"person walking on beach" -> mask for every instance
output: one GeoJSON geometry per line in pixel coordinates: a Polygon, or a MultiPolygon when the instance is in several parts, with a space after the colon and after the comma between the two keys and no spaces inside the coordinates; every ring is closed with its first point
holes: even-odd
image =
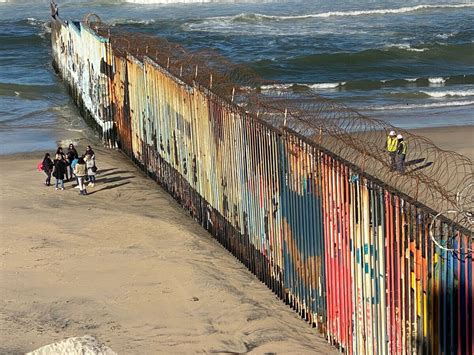
{"type": "Polygon", "coordinates": [[[71,165],[74,160],[78,158],[78,154],[77,151],[72,143],[69,146],[66,157],[67,157],[67,161],[68,163],[67,168],[68,172],[68,178],[71,179],[73,178],[73,169],[72,165],[71,165]]]}
{"type": "Polygon", "coordinates": [[[54,167],[54,164],[50,157],[50,153],[46,153],[42,162],[42,169],[43,171],[46,175],[46,179],[44,184],[47,186],[50,186],[51,179],[51,175],[54,167]]]}
{"type": "Polygon", "coordinates": [[[59,187],[59,183],[61,186],[61,190],[64,190],[64,179],[66,172],[66,164],[64,155],[58,154],[56,154],[54,161],[53,175],[56,179],[55,184],[55,188],[57,191],[59,187]]]}
{"type": "Polygon", "coordinates": [[[91,154],[86,154],[84,158],[84,160],[86,163],[87,171],[87,175],[89,179],[89,187],[94,187],[95,183],[95,178],[97,169],[95,159],[95,155],[91,154]]]}
{"type": "Polygon", "coordinates": [[[392,130],[387,137],[386,142],[386,149],[389,155],[390,159],[390,171],[394,171],[396,168],[396,159],[398,143],[397,137],[395,131],[392,130]]]}
{"type": "Polygon", "coordinates": [[[74,167],[74,173],[76,176],[78,183],[79,188],[80,190],[79,194],[82,195],[87,195],[87,192],[85,187],[84,178],[87,174],[87,170],[86,163],[83,157],[77,158],[77,162],[74,167]]]}
{"type": "Polygon", "coordinates": [[[405,172],[405,162],[407,151],[408,146],[406,142],[401,134],[398,134],[397,137],[398,144],[397,147],[397,170],[402,174],[406,173],[405,172]]]}

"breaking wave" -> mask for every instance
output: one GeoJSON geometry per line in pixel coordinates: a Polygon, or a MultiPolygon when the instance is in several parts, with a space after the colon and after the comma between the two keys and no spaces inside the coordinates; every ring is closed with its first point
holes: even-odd
{"type": "Polygon", "coordinates": [[[466,90],[464,91],[420,91],[424,94],[434,98],[453,97],[457,96],[459,97],[474,96],[474,90],[466,90]]]}
{"type": "Polygon", "coordinates": [[[474,105],[474,101],[448,101],[446,102],[437,102],[422,104],[405,104],[391,105],[383,106],[371,107],[371,110],[401,110],[421,108],[433,108],[446,107],[463,106],[474,105]]]}
{"type": "MultiPolygon", "coordinates": [[[[255,22],[255,20],[293,20],[298,19],[321,18],[357,16],[374,15],[397,14],[414,12],[433,9],[443,9],[470,8],[474,7],[474,4],[470,3],[464,4],[456,4],[420,5],[408,7],[381,9],[364,10],[344,11],[334,11],[311,14],[299,15],[287,15],[283,16],[279,15],[269,15],[257,13],[242,13],[234,16],[226,17],[213,17],[216,19],[233,20],[237,22],[255,22]]],[[[132,1],[148,1],[146,0],[129,0],[132,1]]],[[[152,1],[167,1],[165,0],[149,0],[152,1]]]]}

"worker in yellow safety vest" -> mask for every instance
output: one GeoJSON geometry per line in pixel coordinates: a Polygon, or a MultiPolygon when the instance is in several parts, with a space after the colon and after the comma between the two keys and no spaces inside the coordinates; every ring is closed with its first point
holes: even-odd
{"type": "Polygon", "coordinates": [[[397,137],[395,131],[390,131],[388,137],[387,135],[386,148],[390,158],[390,169],[391,171],[395,170],[396,166],[396,158],[398,143],[397,137]]]}
{"type": "Polygon", "coordinates": [[[405,160],[408,146],[406,142],[401,134],[398,134],[397,137],[398,144],[397,147],[397,170],[402,174],[406,173],[405,172],[405,160]]]}

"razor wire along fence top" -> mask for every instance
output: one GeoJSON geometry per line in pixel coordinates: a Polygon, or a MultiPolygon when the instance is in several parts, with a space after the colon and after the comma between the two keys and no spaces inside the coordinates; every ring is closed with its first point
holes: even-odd
{"type": "Polygon", "coordinates": [[[276,128],[284,126],[289,128],[358,167],[361,173],[365,173],[377,179],[384,185],[391,187],[436,211],[440,211],[438,218],[444,216],[472,233],[474,220],[474,192],[472,187],[474,180],[473,162],[468,158],[458,153],[441,149],[427,138],[393,126],[383,121],[364,116],[354,110],[332,100],[324,98],[309,89],[272,91],[261,89],[273,86],[275,82],[261,78],[244,65],[236,65],[212,50],[190,52],[182,46],[157,37],[128,33],[103,23],[97,15],[91,14],[82,19],[99,35],[108,39],[116,52],[124,57],[128,53],[141,60],[145,57],[149,57],[168,71],[189,85],[199,84],[238,106],[243,110],[259,119],[269,123],[276,128]],[[403,135],[408,143],[407,166],[406,172],[402,174],[392,171],[387,153],[385,149],[387,134],[393,130],[403,135]]]}

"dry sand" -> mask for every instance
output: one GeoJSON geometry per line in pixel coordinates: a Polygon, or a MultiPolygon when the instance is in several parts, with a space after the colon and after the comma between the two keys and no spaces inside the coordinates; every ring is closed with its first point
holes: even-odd
{"type": "MultiPolygon", "coordinates": [[[[97,149],[98,165],[102,172],[89,196],[82,196],[68,183],[65,192],[43,185],[43,174],[35,170],[42,153],[0,156],[0,216],[0,354],[24,353],[68,337],[90,334],[104,342],[119,354],[194,353],[212,352],[221,353],[330,353],[334,351],[319,334],[302,320],[186,214],[170,196],[136,170],[120,153],[97,149]]],[[[81,151],[86,142],[80,144],[81,151]]]]}
{"type": "Polygon", "coordinates": [[[450,126],[452,127],[434,128],[429,128],[413,130],[414,133],[425,136],[433,141],[441,149],[454,151],[467,157],[474,161],[474,126],[450,126]]]}
{"type": "MultiPolygon", "coordinates": [[[[71,336],[94,335],[120,354],[189,353],[209,352],[224,353],[330,353],[334,351],[316,331],[308,326],[290,309],[279,300],[241,264],[215,241],[178,206],[176,202],[152,181],[146,178],[118,152],[96,149],[99,167],[102,171],[95,188],[89,190],[90,196],[81,196],[68,183],[65,192],[42,186],[43,175],[35,170],[42,153],[0,156],[0,354],[22,353],[71,336]]],[[[445,149],[452,149],[474,158],[474,126],[417,130],[445,149]]],[[[81,150],[87,143],[83,141],[79,143],[81,150]]]]}

